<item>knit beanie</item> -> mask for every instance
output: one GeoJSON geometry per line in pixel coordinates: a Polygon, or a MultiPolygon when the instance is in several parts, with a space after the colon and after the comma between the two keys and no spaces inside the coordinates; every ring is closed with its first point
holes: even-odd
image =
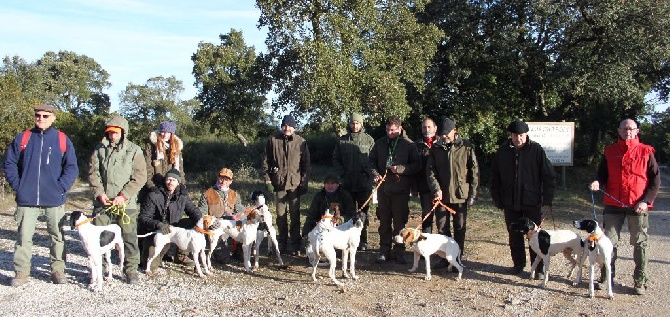
{"type": "Polygon", "coordinates": [[[172,122],[168,121],[163,121],[162,123],[161,121],[159,128],[159,132],[168,132],[174,134],[176,131],[176,124],[172,122]]]}
{"type": "Polygon", "coordinates": [[[352,113],[349,120],[349,123],[351,123],[355,121],[359,122],[362,125],[364,123],[364,119],[362,115],[359,113],[352,113]]]}
{"type": "Polygon", "coordinates": [[[175,179],[179,180],[181,179],[181,175],[180,171],[175,169],[171,169],[165,174],[165,178],[171,177],[175,179]]]}
{"type": "Polygon", "coordinates": [[[454,121],[448,118],[442,118],[438,126],[437,127],[437,135],[446,135],[450,133],[456,126],[454,121]]]}
{"type": "Polygon", "coordinates": [[[297,126],[295,118],[291,115],[290,114],[284,116],[282,121],[281,126],[285,126],[286,125],[295,128],[297,126]]]}

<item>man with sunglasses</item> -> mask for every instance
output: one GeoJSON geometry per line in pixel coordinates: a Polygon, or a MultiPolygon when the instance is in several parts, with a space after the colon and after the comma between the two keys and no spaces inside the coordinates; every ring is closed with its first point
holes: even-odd
{"type": "Polygon", "coordinates": [[[64,206],[67,192],[74,183],[79,172],[73,144],[67,136],[52,127],[55,117],[55,107],[45,104],[40,104],[34,108],[36,126],[19,134],[7,149],[4,166],[6,179],[15,192],[17,207],[15,214],[15,219],[18,225],[18,234],[14,254],[14,265],[15,275],[10,284],[15,287],[26,284],[30,275],[32,252],[32,242],[38,216],[43,213],[46,217],[47,229],[51,242],[50,251],[51,281],[55,284],[67,284],[65,273],[65,247],[61,223],[65,214],[64,206]]]}

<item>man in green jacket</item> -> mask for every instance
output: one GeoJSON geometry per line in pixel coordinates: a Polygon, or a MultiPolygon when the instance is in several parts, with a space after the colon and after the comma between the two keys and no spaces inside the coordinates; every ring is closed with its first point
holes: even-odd
{"type": "MultiPolygon", "coordinates": [[[[462,255],[464,251],[464,245],[466,230],[466,223],[468,206],[472,206],[475,200],[479,183],[479,169],[473,146],[469,140],[461,138],[456,129],[455,122],[448,118],[443,118],[437,129],[438,140],[431,149],[427,162],[426,175],[430,189],[434,195],[434,199],[440,201],[457,212],[453,217],[454,240],[458,243],[462,255]]],[[[442,206],[435,209],[438,233],[451,236],[449,221],[450,213],[442,206]]],[[[447,260],[436,263],[436,267],[447,267],[447,260]]]]}
{"type": "Polygon", "coordinates": [[[95,225],[107,225],[111,223],[116,223],[121,227],[125,253],[124,272],[128,283],[134,284],[139,281],[137,272],[140,261],[137,233],[137,219],[139,211],[136,200],[139,190],[144,186],[147,176],[147,171],[142,149],[127,138],[129,126],[127,120],[117,114],[106,121],[105,136],[95,148],[90,160],[89,181],[94,193],[93,212],[95,219],[95,225]]]}

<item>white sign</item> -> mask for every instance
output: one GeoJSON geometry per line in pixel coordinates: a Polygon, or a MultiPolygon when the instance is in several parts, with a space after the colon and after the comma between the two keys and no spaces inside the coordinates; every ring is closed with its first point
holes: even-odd
{"type": "Polygon", "coordinates": [[[529,129],[528,133],[530,140],[537,142],[541,145],[545,151],[548,158],[554,166],[573,166],[574,132],[574,122],[527,122],[529,129]]]}

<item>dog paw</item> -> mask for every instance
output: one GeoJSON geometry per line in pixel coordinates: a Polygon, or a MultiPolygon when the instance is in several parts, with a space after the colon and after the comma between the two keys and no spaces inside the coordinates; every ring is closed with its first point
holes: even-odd
{"type": "Polygon", "coordinates": [[[412,273],[416,271],[416,268],[412,268],[408,269],[408,272],[412,273]]]}
{"type": "Polygon", "coordinates": [[[427,281],[429,281],[433,278],[429,275],[426,275],[424,279],[427,281]]]}
{"type": "Polygon", "coordinates": [[[356,275],[352,275],[352,277],[354,280],[358,280],[360,278],[356,275]]]}

